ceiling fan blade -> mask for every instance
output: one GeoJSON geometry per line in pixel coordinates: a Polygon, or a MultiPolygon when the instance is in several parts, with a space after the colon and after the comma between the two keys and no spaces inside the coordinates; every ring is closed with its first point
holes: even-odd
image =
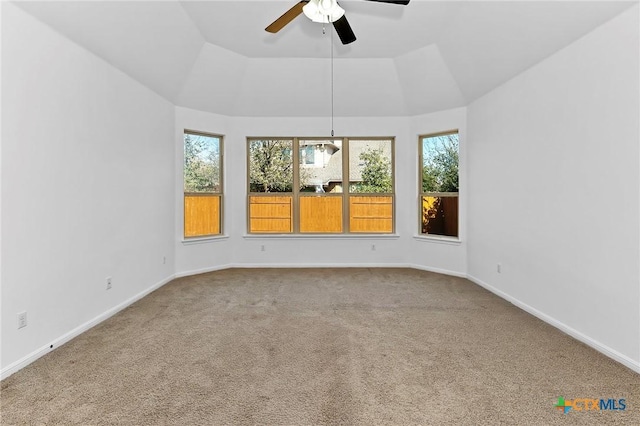
{"type": "Polygon", "coordinates": [[[402,5],[406,5],[409,4],[410,0],[366,0],[369,1],[373,1],[387,3],[402,5]]]}
{"type": "Polygon", "coordinates": [[[277,19],[264,30],[271,33],[276,33],[289,23],[295,18],[302,13],[303,7],[309,0],[304,0],[299,2],[277,19]]]}
{"type": "Polygon", "coordinates": [[[345,14],[341,18],[333,22],[334,27],[341,41],[345,45],[353,42],[357,39],[350,25],[347,20],[345,14]]]}

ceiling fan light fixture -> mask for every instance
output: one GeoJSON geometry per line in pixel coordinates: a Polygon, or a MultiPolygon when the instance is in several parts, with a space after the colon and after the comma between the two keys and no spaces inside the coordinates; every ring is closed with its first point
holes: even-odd
{"type": "Polygon", "coordinates": [[[345,10],[338,5],[337,0],[310,0],[303,8],[303,12],[311,21],[319,23],[331,23],[337,21],[345,14],[345,10]]]}

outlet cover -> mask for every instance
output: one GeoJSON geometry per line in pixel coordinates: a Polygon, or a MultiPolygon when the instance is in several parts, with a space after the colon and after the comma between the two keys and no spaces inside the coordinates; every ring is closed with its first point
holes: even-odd
{"type": "Polygon", "coordinates": [[[26,311],[17,314],[18,320],[18,330],[27,326],[27,313],[26,311]]]}

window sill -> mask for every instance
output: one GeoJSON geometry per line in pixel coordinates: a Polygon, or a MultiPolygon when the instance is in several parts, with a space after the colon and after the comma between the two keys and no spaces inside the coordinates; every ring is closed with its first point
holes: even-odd
{"type": "Polygon", "coordinates": [[[328,239],[351,239],[355,240],[370,239],[397,239],[401,236],[397,234],[247,234],[243,235],[243,239],[290,239],[294,240],[299,239],[321,239],[319,240],[328,239]]]}
{"type": "Polygon", "coordinates": [[[181,241],[183,245],[189,245],[202,244],[225,240],[229,239],[229,235],[217,235],[213,236],[201,237],[197,237],[186,239],[184,239],[181,241]]]}
{"type": "Polygon", "coordinates": [[[414,235],[414,239],[418,241],[425,242],[441,244],[454,245],[459,246],[463,242],[459,238],[438,236],[414,235]]]}

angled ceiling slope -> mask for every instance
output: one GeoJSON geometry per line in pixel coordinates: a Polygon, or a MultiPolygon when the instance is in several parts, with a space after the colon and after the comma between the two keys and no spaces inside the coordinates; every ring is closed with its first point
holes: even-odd
{"type": "Polygon", "coordinates": [[[231,116],[326,116],[330,114],[330,51],[334,51],[335,116],[401,116],[422,114],[465,105],[559,50],[633,5],[638,1],[438,1],[414,0],[406,7],[355,0],[340,1],[358,38],[357,42],[344,46],[330,30],[323,34],[322,26],[300,16],[276,35],[263,30],[296,0],[214,1],[54,1],[17,2],[21,8],[177,105],[231,116]]]}

